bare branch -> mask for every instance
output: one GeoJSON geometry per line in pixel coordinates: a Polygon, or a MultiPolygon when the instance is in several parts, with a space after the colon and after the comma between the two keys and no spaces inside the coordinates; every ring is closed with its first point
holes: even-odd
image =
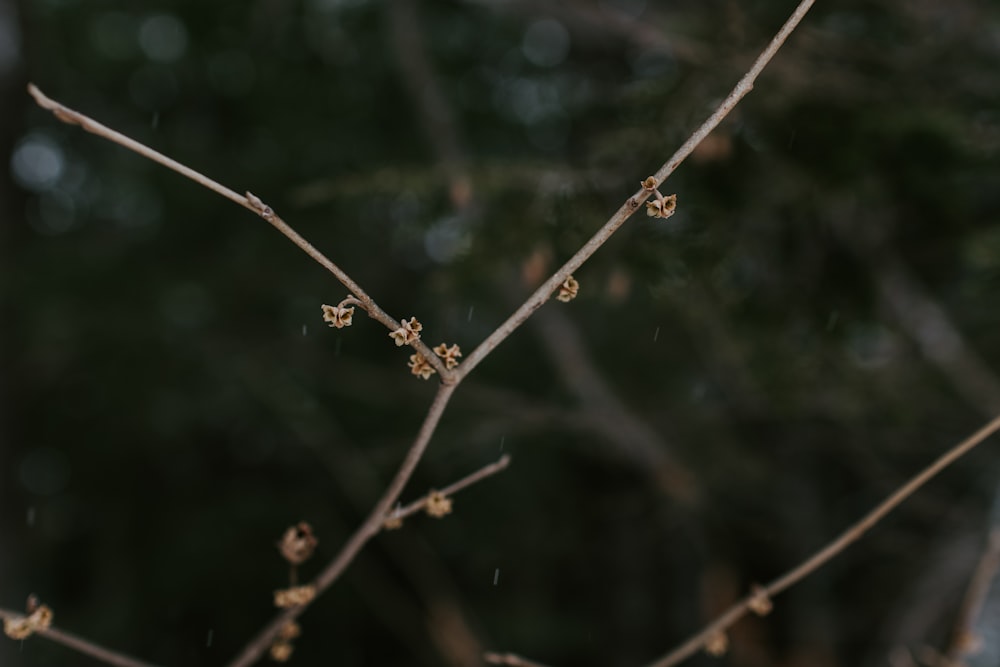
{"type": "Polygon", "coordinates": [[[995,414],[1000,408],[1000,378],[969,343],[943,307],[923,288],[897,255],[880,256],[877,263],[871,262],[873,276],[879,297],[907,335],[915,342],[928,362],[941,372],[961,396],[985,416],[995,414]]]}
{"type": "MultiPolygon", "coordinates": [[[[495,475],[508,467],[511,459],[510,455],[504,455],[497,461],[482,468],[438,491],[443,496],[448,497],[488,477],[495,475]]],[[[396,520],[401,520],[420,511],[427,505],[430,493],[409,504],[391,511],[388,518],[396,520]]]]}
{"type": "MultiPolygon", "coordinates": [[[[151,663],[147,663],[118,652],[105,648],[94,643],[51,626],[47,628],[39,628],[33,634],[63,645],[76,651],[109,665],[117,667],[155,667],[151,663]]],[[[0,618],[12,620],[24,618],[23,614],[0,608],[0,618]]]]}
{"type": "Polygon", "coordinates": [[[448,181],[450,198],[455,208],[460,211],[467,209],[472,201],[473,190],[467,164],[461,148],[458,127],[454,115],[431,64],[419,25],[419,16],[413,0],[394,0],[386,4],[385,11],[396,53],[398,66],[411,99],[419,111],[419,117],[428,141],[437,155],[438,161],[448,181]]]}
{"type": "MultiPolygon", "coordinates": [[[[249,191],[242,195],[185,165],[58,102],[48,97],[33,84],[28,84],[28,91],[39,106],[52,112],[56,118],[68,124],[78,125],[87,131],[126,148],[190,179],[253,212],[273,226],[309,256],[335,276],[353,295],[370,316],[391,330],[399,329],[400,323],[390,316],[355,282],[337,265],[301,236],[258,197],[249,191]]],[[[447,368],[421,339],[408,343],[428,360],[441,376],[443,384],[453,383],[455,373],[447,368]]]]}
{"type": "Polygon", "coordinates": [[[511,667],[545,667],[545,665],[527,659],[512,653],[501,654],[492,652],[483,654],[483,659],[486,663],[496,665],[503,665],[511,667]]]}
{"type": "Polygon", "coordinates": [[[863,518],[805,561],[782,576],[735,604],[708,625],[665,656],[652,663],[648,667],[671,667],[681,662],[701,649],[709,640],[723,632],[750,611],[764,593],[769,599],[790,587],[826,563],[860,538],[879,521],[927,482],[952,463],[974,448],[1000,429],[1000,415],[968,438],[955,446],[893,493],[863,518]]]}
{"type": "MultiPolygon", "coordinates": [[[[311,584],[315,588],[317,597],[334,583],[346,569],[367,542],[381,530],[386,516],[407,483],[422,456],[439,421],[455,389],[454,385],[441,384],[415,439],[393,479],[364,522],[349,539],[338,554],[329,562],[311,584]]],[[[265,653],[286,624],[299,616],[308,608],[306,604],[289,608],[281,612],[252,639],[235,659],[229,663],[229,667],[249,667],[265,653]]]]}
{"type": "Polygon", "coordinates": [[[975,624],[985,602],[994,579],[1000,570],[1000,527],[994,527],[989,536],[987,544],[968,585],[952,634],[951,641],[946,653],[948,660],[957,663],[964,657],[972,654],[977,643],[974,631],[975,624]]]}
{"type": "Polygon", "coordinates": [[[631,216],[652,193],[694,150],[731,111],[744,96],[750,92],[756,79],[811,7],[816,0],[803,0],[747,72],[713,113],[651,178],[655,182],[651,188],[642,187],[620,207],[583,247],[579,250],[554,274],[537,289],[518,309],[471,353],[457,370],[458,380],[466,376],[494,349],[508,337],[536,310],[547,301],[563,282],[590,258],[631,216]]]}

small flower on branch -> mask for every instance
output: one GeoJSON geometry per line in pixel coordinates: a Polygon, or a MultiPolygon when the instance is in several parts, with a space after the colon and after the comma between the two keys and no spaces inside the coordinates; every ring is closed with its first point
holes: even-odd
{"type": "Polygon", "coordinates": [[[278,544],[279,551],[286,560],[293,565],[299,565],[312,556],[318,542],[309,523],[303,521],[287,529],[278,544]]]}
{"type": "Polygon", "coordinates": [[[579,283],[572,275],[567,277],[560,287],[559,292],[556,298],[562,302],[569,302],[577,296],[579,288],[579,283]]]}
{"type": "Polygon", "coordinates": [[[654,192],[655,199],[646,202],[647,216],[665,219],[671,217],[675,211],[678,197],[674,194],[664,197],[658,190],[654,192]]]}
{"type": "Polygon", "coordinates": [[[397,530],[403,527],[403,518],[394,513],[386,517],[383,522],[383,530],[397,530]]]}
{"type": "Polygon", "coordinates": [[[322,307],[324,321],[328,322],[330,327],[343,328],[351,325],[355,307],[342,307],[342,305],[334,306],[323,304],[322,307]]]}
{"type": "Polygon", "coordinates": [[[714,657],[721,657],[728,651],[729,641],[727,636],[724,632],[720,631],[712,635],[705,643],[705,651],[710,655],[714,657]]]}
{"type": "Polygon", "coordinates": [[[285,641],[289,641],[301,635],[301,626],[297,623],[293,621],[290,621],[285,624],[279,632],[278,636],[278,640],[285,641]]]}
{"type": "Polygon", "coordinates": [[[419,353],[411,354],[408,364],[412,374],[420,377],[425,380],[429,379],[436,371],[434,368],[423,355],[419,353]]]}
{"type": "Polygon", "coordinates": [[[274,592],[274,605],[279,608],[288,608],[305,605],[312,601],[316,593],[315,587],[310,585],[294,586],[287,589],[279,590],[274,592]]]}
{"type": "Polygon", "coordinates": [[[458,364],[457,358],[462,356],[459,346],[455,344],[449,347],[443,343],[433,348],[433,350],[437,356],[441,357],[444,361],[447,369],[451,369],[457,366],[458,364]]]}
{"type": "Polygon", "coordinates": [[[272,644],[269,652],[272,660],[276,662],[282,663],[286,662],[290,659],[294,649],[293,645],[290,642],[278,640],[272,644]]]}
{"type": "Polygon", "coordinates": [[[409,345],[420,338],[419,332],[423,329],[422,325],[415,317],[411,317],[409,321],[403,320],[400,327],[389,334],[394,340],[397,346],[409,345]]]}
{"type": "Polygon", "coordinates": [[[452,512],[452,500],[439,491],[433,491],[428,494],[425,509],[428,515],[437,518],[441,518],[452,512]]]}
{"type": "Polygon", "coordinates": [[[759,616],[764,616],[772,611],[773,605],[766,589],[759,585],[755,584],[751,590],[751,597],[748,603],[749,609],[759,616]]]}
{"type": "Polygon", "coordinates": [[[28,616],[22,617],[4,618],[4,633],[9,637],[16,640],[25,639],[37,631],[44,630],[50,627],[54,614],[48,606],[39,604],[37,597],[33,595],[28,598],[27,608],[28,616]]]}

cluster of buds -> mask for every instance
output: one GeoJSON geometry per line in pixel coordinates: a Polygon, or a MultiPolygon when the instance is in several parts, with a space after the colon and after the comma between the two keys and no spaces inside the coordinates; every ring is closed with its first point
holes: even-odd
{"type": "MultiPolygon", "coordinates": [[[[412,374],[426,380],[430,378],[436,371],[433,366],[423,354],[417,352],[409,357],[408,367],[410,368],[412,374]]],[[[442,343],[433,348],[434,353],[444,361],[445,366],[448,370],[455,368],[458,364],[458,358],[462,356],[461,350],[457,344],[449,345],[442,343]]]]}
{"type": "Polygon", "coordinates": [[[336,306],[332,306],[325,304],[321,306],[323,314],[323,320],[327,322],[330,327],[343,328],[351,325],[355,308],[353,306],[347,307],[345,304],[353,300],[349,297],[336,306]]]}
{"type": "MultiPolygon", "coordinates": [[[[418,506],[422,508],[429,516],[436,518],[442,518],[452,512],[454,501],[443,492],[432,489],[421,501],[418,506]]],[[[383,530],[395,530],[402,527],[404,517],[415,511],[409,509],[404,511],[398,506],[388,514],[383,521],[382,526],[383,530]]]]}
{"type": "Polygon", "coordinates": [[[758,616],[764,616],[770,613],[773,609],[773,605],[766,589],[758,584],[754,584],[751,589],[751,595],[747,607],[758,616]]]}
{"type": "Polygon", "coordinates": [[[727,636],[723,631],[718,631],[706,640],[704,647],[706,653],[714,657],[721,657],[727,653],[729,646],[729,641],[727,636]]]}
{"type": "Polygon", "coordinates": [[[318,540],[315,536],[311,527],[307,522],[302,521],[296,525],[288,528],[277,545],[282,556],[293,566],[297,566],[310,558],[318,544],[318,540]]]}
{"type": "MultiPolygon", "coordinates": [[[[351,325],[355,308],[347,304],[364,305],[355,298],[348,296],[336,306],[322,304],[323,319],[332,327],[341,328],[351,325]]],[[[414,317],[400,321],[399,326],[388,334],[398,346],[410,345],[419,340],[423,325],[414,317]]],[[[436,373],[436,369],[422,353],[417,352],[409,357],[408,366],[412,374],[426,380],[436,373]]],[[[433,348],[434,353],[443,360],[446,369],[450,370],[458,366],[462,354],[458,344],[448,345],[443,343],[433,348]]],[[[573,296],[578,286],[571,276],[564,285],[564,289],[572,289],[573,296]]],[[[563,299],[560,292],[560,298],[567,301],[571,297],[563,299]]]]}
{"type": "Polygon", "coordinates": [[[420,338],[419,332],[422,330],[423,326],[415,317],[411,317],[409,321],[405,320],[401,321],[400,327],[388,334],[395,342],[397,346],[409,345],[420,338]]]}
{"type": "Polygon", "coordinates": [[[270,657],[276,662],[286,662],[290,659],[294,649],[292,641],[301,634],[301,627],[292,620],[284,625],[272,644],[270,650],[270,657]]]}
{"type": "Polygon", "coordinates": [[[556,297],[560,302],[569,302],[577,296],[579,289],[579,282],[570,274],[561,285],[558,293],[556,297]]]}
{"type": "Polygon", "coordinates": [[[646,211],[648,216],[665,219],[670,217],[674,214],[677,202],[677,197],[675,193],[665,197],[659,192],[655,178],[651,176],[645,179],[641,184],[643,189],[652,193],[654,199],[646,202],[646,211]]]}
{"type": "Polygon", "coordinates": [[[408,364],[412,374],[420,377],[425,380],[429,379],[436,371],[426,358],[419,352],[410,356],[408,364]]]}
{"type": "Polygon", "coordinates": [[[441,518],[452,512],[452,500],[439,491],[431,491],[427,496],[424,508],[428,515],[435,518],[441,518]]]}
{"type": "MultiPolygon", "coordinates": [[[[282,556],[290,565],[290,588],[274,591],[274,605],[282,609],[301,606],[311,603],[316,594],[316,589],[313,585],[296,586],[297,567],[312,556],[319,542],[309,523],[302,521],[286,530],[277,544],[278,549],[282,556]]],[[[294,649],[292,642],[302,631],[295,622],[288,622],[281,630],[270,647],[270,656],[277,662],[286,662],[291,656],[294,649]]]]}
{"type": "Polygon", "coordinates": [[[396,530],[402,528],[403,524],[403,516],[400,510],[401,509],[398,505],[383,521],[383,530],[396,530]]]}
{"type": "Polygon", "coordinates": [[[35,595],[30,595],[27,601],[26,608],[27,616],[19,617],[5,617],[3,625],[5,634],[12,639],[19,640],[25,639],[34,633],[48,629],[51,625],[54,614],[48,606],[41,604],[35,595]]]}
{"type": "Polygon", "coordinates": [[[432,349],[437,356],[443,359],[446,368],[450,370],[458,366],[458,358],[462,356],[462,354],[458,345],[454,344],[449,347],[444,343],[441,344],[432,349]]]}
{"type": "Polygon", "coordinates": [[[316,590],[314,586],[310,585],[305,585],[301,586],[294,586],[284,589],[274,591],[274,606],[282,609],[301,606],[308,604],[315,598],[316,590]]]}

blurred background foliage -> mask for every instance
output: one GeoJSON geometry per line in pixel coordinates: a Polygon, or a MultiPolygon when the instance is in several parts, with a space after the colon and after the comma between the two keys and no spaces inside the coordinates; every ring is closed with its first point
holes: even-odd
{"type": "MultiPolygon", "coordinates": [[[[344,331],[325,328],[319,307],[346,294],[330,276],[257,218],[171,172],[56,120],[32,104],[23,89],[30,79],[51,96],[239,190],[254,191],[398,317],[419,316],[429,343],[458,343],[468,353],[545,277],[572,254],[713,109],[792,10],[793,1],[305,0],[301,2],[4,0],[0,4],[0,130],[5,158],[0,233],[0,606],[18,609],[31,591],[53,607],[60,627],[161,665],[219,665],[272,615],[270,593],[288,580],[274,544],[286,526],[307,519],[320,537],[319,561],[331,558],[377,497],[415,433],[434,389],[407,374],[406,356],[366,317],[344,331]]],[[[460,494],[448,519],[413,518],[402,531],[380,536],[304,618],[295,664],[475,666],[482,650],[515,651],[554,665],[640,665],[663,653],[748,589],[797,563],[1000,408],[1000,6],[988,0],[822,0],[759,80],[754,91],[664,186],[680,203],[669,222],[636,216],[578,273],[581,295],[570,304],[548,303],[459,389],[403,501],[511,453],[511,469],[460,494]]],[[[947,648],[959,603],[997,513],[999,456],[991,442],[944,474],[839,559],[778,599],[772,616],[740,623],[726,658],[695,657],[690,665],[887,665],[890,655],[947,648]]],[[[0,665],[92,664],[57,645],[0,641],[0,665]]],[[[1000,665],[996,595],[980,617],[983,651],[969,665],[1000,665]]]]}

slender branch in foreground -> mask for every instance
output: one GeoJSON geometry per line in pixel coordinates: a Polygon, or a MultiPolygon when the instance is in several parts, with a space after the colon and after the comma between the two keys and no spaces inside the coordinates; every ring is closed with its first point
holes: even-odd
{"type": "Polygon", "coordinates": [[[498,665],[503,665],[511,667],[545,667],[545,665],[527,659],[521,656],[511,653],[504,654],[488,652],[483,655],[483,659],[487,664],[498,665]]]}
{"type": "Polygon", "coordinates": [[[800,565],[735,604],[704,628],[665,656],[652,663],[649,667],[672,667],[694,654],[711,639],[719,635],[759,604],[762,598],[769,599],[800,581],[838,554],[861,537],[879,521],[927,482],[952,463],[981,443],[1000,429],[1000,415],[964,441],[958,444],[898,489],[863,518],[800,565]]]}
{"type": "MultiPolygon", "coordinates": [[[[147,663],[115,651],[103,647],[64,631],[51,626],[47,628],[38,628],[33,634],[63,645],[76,651],[109,665],[117,667],[154,667],[151,663],[147,663]]],[[[23,618],[24,614],[19,613],[4,609],[0,609],[0,618],[13,620],[23,618]]]]}
{"type": "MultiPolygon", "coordinates": [[[[435,492],[445,497],[448,497],[486,478],[501,472],[509,466],[511,459],[510,455],[504,455],[500,459],[435,492]]],[[[388,518],[401,520],[424,509],[427,505],[431,494],[428,494],[406,505],[391,511],[388,518]]]]}
{"type": "MultiPolygon", "coordinates": [[[[341,550],[324,568],[311,584],[315,588],[316,598],[337,580],[369,540],[381,531],[385,518],[398,498],[420,460],[456,386],[441,384],[416,437],[392,481],[362,524],[348,540],[341,550]]],[[[234,660],[229,663],[229,667],[249,667],[265,653],[287,623],[295,619],[308,608],[308,603],[283,610],[254,637],[234,660]]]]}
{"type": "MultiPolygon", "coordinates": [[[[329,272],[353,294],[369,316],[383,324],[391,331],[399,328],[401,324],[386,312],[344,271],[297,232],[258,197],[249,192],[242,195],[189,167],[48,97],[35,84],[28,84],[28,91],[39,106],[52,112],[59,121],[72,125],[79,125],[82,129],[119,145],[184,176],[253,212],[270,224],[329,272]]],[[[438,372],[444,384],[452,384],[455,372],[447,368],[422,340],[418,339],[410,343],[438,372]]]]}
{"type": "Polygon", "coordinates": [[[812,6],[816,0],[803,0],[747,72],[712,114],[684,143],[667,162],[663,164],[653,177],[656,185],[652,188],[643,187],[625,202],[582,248],[578,250],[562,267],[538,288],[514,313],[490,335],[467,357],[456,371],[459,380],[467,375],[494,349],[515,331],[536,310],[547,301],[563,282],[590,258],[631,216],[641,205],[720,123],[752,88],[756,79],[812,6]]]}
{"type": "Polygon", "coordinates": [[[1000,527],[994,527],[989,535],[985,549],[974,571],[958,614],[946,656],[950,662],[958,664],[963,657],[973,654],[981,640],[975,635],[975,625],[988,596],[993,581],[1000,569],[1000,527]]]}

